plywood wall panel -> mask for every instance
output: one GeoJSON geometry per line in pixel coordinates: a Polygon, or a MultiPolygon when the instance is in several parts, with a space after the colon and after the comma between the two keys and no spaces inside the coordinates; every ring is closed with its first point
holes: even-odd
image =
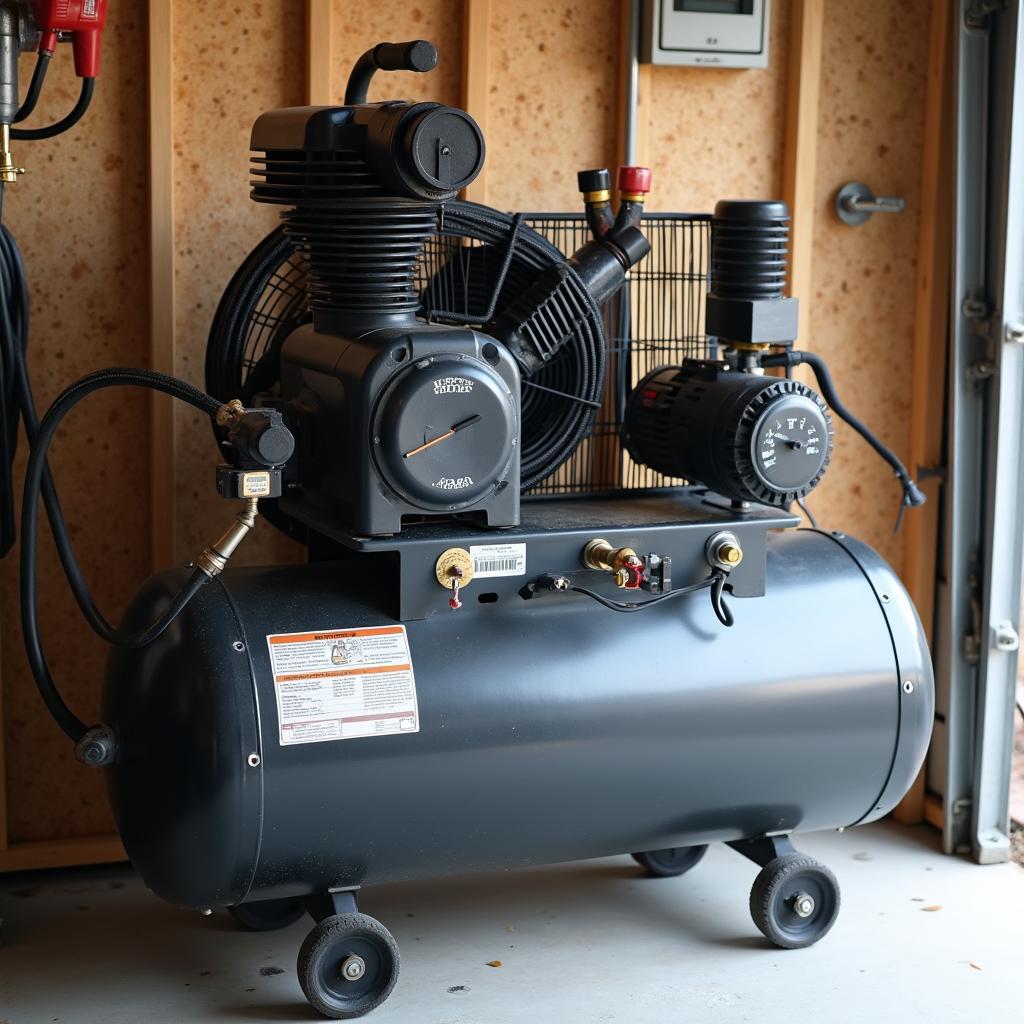
{"type": "Polygon", "coordinates": [[[376,43],[425,39],[435,44],[439,53],[438,67],[424,75],[412,72],[381,72],[373,79],[368,96],[370,102],[393,98],[418,101],[430,100],[453,105],[459,104],[461,86],[462,0],[420,0],[412,3],[395,0],[361,3],[350,0],[333,0],[331,56],[333,64],[334,102],[341,103],[350,70],[360,55],[376,43]]]}
{"type": "Polygon", "coordinates": [[[511,0],[493,5],[490,33],[491,46],[488,157],[488,204],[505,210],[560,211],[579,209],[576,171],[615,161],[620,8],[617,0],[567,0],[539,3],[528,0],[511,0]]]}
{"type": "MultiPolygon", "coordinates": [[[[15,143],[16,159],[31,171],[6,191],[3,219],[23,249],[31,288],[31,373],[39,406],[44,410],[63,387],[89,371],[112,365],[146,365],[148,356],[145,56],[147,5],[140,0],[124,0],[112,6],[103,44],[103,71],[88,115],[76,132],[54,140],[15,143]]],[[[52,462],[77,554],[99,604],[114,617],[149,571],[147,396],[120,389],[91,397],[71,415],[53,450],[52,462]]],[[[45,712],[25,665],[17,606],[17,551],[0,563],[3,689],[9,830],[11,842],[109,832],[112,828],[101,775],[75,764],[70,745],[45,712]]],[[[41,619],[51,668],[72,708],[86,721],[96,721],[106,649],[84,623],[65,584],[44,525],[39,566],[41,619]]],[[[69,111],[79,92],[69,49],[61,48],[51,66],[41,104],[31,124],[49,124],[69,111]]],[[[24,445],[14,475],[23,476],[26,455],[24,445]]],[[[27,58],[20,65],[27,80],[32,64],[27,58]]]]}
{"type": "MultiPolygon", "coordinates": [[[[253,203],[249,196],[249,141],[252,122],[268,108],[303,104],[305,87],[305,5],[299,0],[267,0],[242,8],[212,0],[177,0],[174,9],[174,187],[175,191],[176,373],[201,387],[209,326],[220,297],[231,275],[258,240],[277,223],[278,210],[253,203]]],[[[207,419],[180,405],[174,413],[178,437],[176,554],[179,561],[192,559],[226,528],[235,510],[216,495],[213,485],[217,453],[207,419]]],[[[298,559],[298,549],[264,522],[237,552],[235,565],[298,559]]]]}
{"type": "Polygon", "coordinates": [[[702,67],[654,67],[649,71],[651,120],[648,130],[650,152],[645,155],[653,170],[653,188],[649,203],[652,210],[706,212],[721,198],[769,198],[781,195],[788,59],[790,0],[777,0],[773,5],[769,68],[740,70],[702,67]]]}
{"type": "MultiPolygon", "coordinates": [[[[812,295],[802,297],[810,306],[810,337],[800,343],[826,356],[846,403],[904,458],[909,442],[910,392],[919,201],[928,51],[929,0],[912,0],[896,5],[880,0],[864,0],[856,5],[827,0],[824,30],[812,295]],[[834,195],[839,186],[850,180],[864,182],[881,194],[901,195],[908,201],[905,213],[875,215],[867,224],[852,229],[834,215],[834,195]]],[[[823,484],[810,502],[825,527],[847,529],[873,544],[893,565],[902,566],[902,537],[892,534],[900,493],[890,470],[843,424],[837,426],[835,459],[823,484]]]]}

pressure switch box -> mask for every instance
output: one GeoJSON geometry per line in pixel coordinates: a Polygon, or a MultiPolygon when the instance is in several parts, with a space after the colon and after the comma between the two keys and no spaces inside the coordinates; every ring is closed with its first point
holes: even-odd
{"type": "Polygon", "coordinates": [[[641,38],[641,61],[652,64],[704,66],[732,68],[766,68],[768,64],[771,0],[645,0],[641,38]]]}

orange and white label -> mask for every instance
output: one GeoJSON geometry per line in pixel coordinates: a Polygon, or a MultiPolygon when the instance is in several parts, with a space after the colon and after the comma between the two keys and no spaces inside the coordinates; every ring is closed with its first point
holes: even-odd
{"type": "Polygon", "coordinates": [[[284,745],[419,732],[419,721],[414,676],[405,626],[387,626],[347,628],[267,636],[273,673],[279,721],[279,742],[284,745]]]}

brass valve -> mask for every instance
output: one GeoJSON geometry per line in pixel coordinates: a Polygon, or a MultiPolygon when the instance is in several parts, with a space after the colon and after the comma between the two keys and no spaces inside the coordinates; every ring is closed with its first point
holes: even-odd
{"type": "Polygon", "coordinates": [[[435,575],[438,582],[453,592],[448,604],[454,610],[461,608],[460,592],[462,588],[470,583],[473,577],[473,561],[469,552],[462,548],[449,548],[439,556],[435,565],[435,575]]]}
{"type": "Polygon", "coordinates": [[[739,540],[731,531],[722,531],[709,538],[706,547],[706,558],[711,567],[729,571],[736,568],[743,560],[743,552],[739,540]]]}
{"type": "Polygon", "coordinates": [[[602,539],[593,539],[585,546],[581,560],[585,567],[592,570],[612,572],[617,587],[621,589],[638,589],[644,578],[644,563],[634,550],[628,547],[613,548],[610,543],[602,539]]]}

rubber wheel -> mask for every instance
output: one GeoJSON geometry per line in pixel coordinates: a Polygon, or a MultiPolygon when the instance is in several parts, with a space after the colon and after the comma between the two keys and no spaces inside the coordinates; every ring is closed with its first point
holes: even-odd
{"type": "Polygon", "coordinates": [[[696,865],[704,856],[709,848],[705,845],[632,853],[633,859],[653,877],[674,877],[684,874],[696,865]]]}
{"type": "Polygon", "coordinates": [[[839,885],[833,873],[825,866],[811,857],[797,853],[789,853],[772,860],[760,871],[753,884],[750,895],[750,911],[754,923],[770,942],[782,948],[796,949],[812,945],[825,935],[835,922],[841,902],[839,885]]]}
{"type": "Polygon", "coordinates": [[[288,927],[303,917],[306,911],[304,903],[297,899],[284,898],[246,903],[228,907],[228,912],[239,925],[246,929],[254,931],[272,931],[288,927]]]}
{"type": "Polygon", "coordinates": [[[380,922],[366,915],[355,913],[328,917],[315,926],[304,941],[298,955],[297,972],[302,991],[314,1009],[329,1019],[351,1019],[368,1013],[386,1000],[397,982],[400,966],[399,950],[395,939],[380,922]],[[361,974],[349,980],[343,971],[352,967],[354,957],[361,974]]]}

